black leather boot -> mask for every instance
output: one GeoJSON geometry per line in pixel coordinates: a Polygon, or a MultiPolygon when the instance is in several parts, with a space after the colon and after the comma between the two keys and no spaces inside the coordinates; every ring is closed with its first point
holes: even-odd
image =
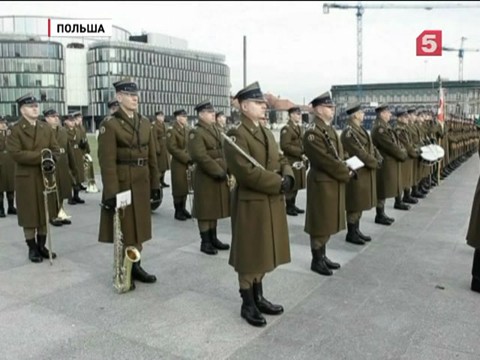
{"type": "Polygon", "coordinates": [[[418,199],[414,198],[410,195],[410,189],[405,189],[404,191],[403,200],[401,200],[405,203],[410,204],[416,204],[418,203],[418,199]]]}
{"type": "MultiPolygon", "coordinates": [[[[17,210],[14,206],[14,192],[7,192],[7,199],[8,205],[7,214],[17,215],[17,210]]],[[[2,204],[3,206],[3,202],[2,200],[2,204]]]]}
{"type": "Polygon", "coordinates": [[[365,235],[360,231],[359,226],[359,220],[358,220],[355,225],[356,225],[356,231],[360,239],[366,242],[369,242],[373,239],[369,236],[365,235]]]}
{"type": "Polygon", "coordinates": [[[204,232],[200,232],[201,240],[201,244],[200,248],[201,252],[203,252],[209,255],[215,255],[219,252],[213,247],[211,240],[211,234],[210,230],[204,232]]]}
{"type": "Polygon", "coordinates": [[[248,323],[254,326],[261,327],[266,325],[267,323],[265,319],[257,307],[254,300],[253,291],[253,287],[246,289],[240,289],[239,291],[243,301],[241,308],[241,317],[245,319],[248,323]]]}
{"type": "Polygon", "coordinates": [[[28,256],[30,261],[37,263],[39,263],[43,261],[43,259],[38,250],[37,243],[36,245],[35,239],[27,239],[26,242],[28,246],[29,250],[28,256]]]}
{"type": "Polygon", "coordinates": [[[278,315],[284,312],[283,306],[279,305],[273,304],[269,301],[263,297],[263,289],[261,281],[258,283],[254,282],[253,287],[253,294],[255,303],[260,312],[265,314],[272,315],[278,315]]]}
{"type": "Polygon", "coordinates": [[[55,219],[51,219],[50,222],[51,225],[56,226],[58,227],[63,226],[63,222],[62,220],[58,218],[53,218],[55,219]]]}
{"type": "Polygon", "coordinates": [[[306,210],[298,208],[296,205],[296,195],[293,199],[293,205],[295,209],[298,214],[302,214],[306,212],[304,211],[306,210]]]}
{"type": "Polygon", "coordinates": [[[325,263],[329,269],[331,269],[336,270],[341,268],[340,264],[332,261],[326,256],[326,245],[322,245],[324,246],[321,248],[325,263]]]}
{"type": "Polygon", "coordinates": [[[471,290],[480,293],[480,250],[476,249],[474,253],[474,257],[472,267],[472,275],[471,290]]]}
{"type": "Polygon", "coordinates": [[[191,219],[192,217],[192,215],[187,211],[186,206],[186,200],[187,199],[183,200],[182,205],[182,211],[184,215],[187,219],[191,219]]]}
{"type": "Polygon", "coordinates": [[[215,228],[209,230],[210,232],[211,243],[213,246],[215,248],[219,250],[229,250],[230,248],[230,246],[231,245],[222,243],[217,237],[217,229],[215,228]]]}
{"type": "Polygon", "coordinates": [[[132,264],[132,278],[145,283],[153,283],[157,280],[155,275],[148,274],[141,266],[141,260],[132,264]]]}
{"type": "MultiPolygon", "coordinates": [[[[41,256],[46,259],[49,259],[49,250],[45,247],[47,235],[41,235],[37,234],[37,239],[38,251],[41,256]]],[[[54,259],[57,257],[56,253],[52,251],[52,259],[54,259]]]]}
{"type": "Polygon", "coordinates": [[[390,225],[393,223],[394,219],[387,217],[385,213],[383,208],[376,207],[376,212],[375,223],[385,225],[390,225]],[[393,221],[389,220],[392,219],[393,221]]]}
{"type": "Polygon", "coordinates": [[[287,199],[286,202],[286,211],[287,215],[293,216],[297,216],[298,214],[298,213],[295,208],[293,201],[293,199],[287,199]]]}
{"type": "Polygon", "coordinates": [[[181,202],[176,202],[175,204],[174,202],[175,212],[174,218],[178,220],[184,221],[188,219],[186,217],[182,210],[183,208],[183,203],[181,202]]]}
{"type": "Polygon", "coordinates": [[[4,218],[6,217],[5,213],[4,204],[4,197],[3,192],[0,192],[0,218],[4,218]]]}
{"type": "Polygon", "coordinates": [[[78,190],[74,190],[74,194],[73,199],[77,204],[84,204],[85,202],[84,200],[79,197],[79,192],[78,190]]]}
{"type": "Polygon", "coordinates": [[[345,241],[347,242],[359,245],[364,245],[365,243],[359,236],[357,231],[356,230],[356,224],[354,223],[347,223],[348,232],[347,233],[345,241]]]}
{"type": "Polygon", "coordinates": [[[412,189],[412,191],[411,196],[418,199],[422,198],[421,199],[425,198],[425,195],[419,191],[417,186],[413,186],[412,189]]]}
{"type": "Polygon", "coordinates": [[[169,186],[169,184],[165,183],[164,178],[164,176],[162,176],[160,180],[160,183],[163,188],[168,188],[169,186]]]}
{"type": "Polygon", "coordinates": [[[331,276],[333,273],[328,267],[325,261],[325,258],[323,254],[323,249],[322,248],[318,249],[311,249],[312,255],[311,270],[325,276],[331,276]]]}
{"type": "Polygon", "coordinates": [[[410,210],[410,206],[406,204],[401,201],[401,196],[399,195],[395,197],[395,199],[394,208],[400,210],[410,210]]]}

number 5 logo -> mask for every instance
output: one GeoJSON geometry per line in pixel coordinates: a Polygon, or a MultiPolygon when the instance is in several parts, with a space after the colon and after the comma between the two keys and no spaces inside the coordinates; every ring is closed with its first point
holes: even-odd
{"type": "Polygon", "coordinates": [[[442,30],[424,30],[416,39],[416,56],[442,56],[442,30]]]}

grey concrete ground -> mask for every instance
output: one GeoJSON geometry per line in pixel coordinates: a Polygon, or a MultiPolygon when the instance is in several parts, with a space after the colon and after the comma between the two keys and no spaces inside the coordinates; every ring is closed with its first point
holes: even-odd
{"type": "MultiPolygon", "coordinates": [[[[310,254],[308,237],[303,231],[304,216],[289,217],[292,262],[267,275],[263,284],[266,298],[284,305],[286,312],[279,317],[267,316],[268,326],[260,329],[249,326],[240,316],[240,300],[235,272],[227,263],[228,251],[213,257],[199,252],[199,237],[195,221],[180,222],[173,219],[172,199],[168,188],[162,206],[152,215],[154,238],[145,245],[142,264],[149,271],[157,275],[158,281],[153,285],[137,283],[136,291],[121,295],[115,293],[111,284],[113,253],[111,245],[97,243],[100,194],[84,194],[86,205],[66,206],[67,212],[73,216],[73,225],[53,229],[54,249],[59,256],[52,267],[47,261],[35,265],[27,260],[27,248],[14,215],[0,220],[0,359],[333,359],[464,359],[480,359],[480,295],[469,291],[470,272],[473,250],[464,243],[473,194],[479,171],[479,159],[475,155],[449,177],[424,200],[407,213],[392,209],[392,199],[387,202],[387,213],[397,220],[389,227],[374,224],[374,210],[365,213],[361,226],[363,232],[373,235],[373,241],[364,247],[345,243],[345,231],[333,236],[328,246],[329,256],[343,265],[332,277],[323,277],[310,271],[310,254]]],[[[223,220],[219,226],[219,238],[229,241],[229,220],[223,220]]],[[[301,191],[298,204],[305,206],[305,191],[301,191]]]]}

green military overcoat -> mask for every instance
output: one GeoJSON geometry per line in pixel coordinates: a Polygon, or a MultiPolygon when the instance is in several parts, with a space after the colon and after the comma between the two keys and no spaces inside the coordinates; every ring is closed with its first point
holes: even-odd
{"type": "Polygon", "coordinates": [[[343,161],[344,157],[343,147],[339,137],[333,127],[326,124],[322,119],[316,117],[306,130],[303,139],[305,153],[309,160],[311,168],[307,176],[307,205],[304,231],[312,236],[327,236],[345,229],[345,185],[350,179],[349,170],[343,161]]]}
{"type": "Polygon", "coordinates": [[[212,220],[230,217],[230,191],[226,180],[215,179],[227,173],[227,169],[223,151],[223,140],[219,130],[213,125],[207,125],[200,120],[194,129],[189,131],[188,151],[191,158],[195,162],[194,181],[193,185],[194,191],[193,210],[192,215],[199,220],[212,220]]]}
{"type": "MultiPolygon", "coordinates": [[[[50,149],[55,158],[59,152],[59,148],[55,138],[55,134],[49,125],[43,122],[37,121],[36,126],[32,126],[27,120],[21,117],[17,123],[11,128],[11,132],[7,139],[7,149],[16,163],[15,174],[16,202],[18,214],[18,222],[19,226],[27,228],[37,228],[46,225],[46,218],[44,204],[44,184],[41,165],[41,153],[42,149],[50,149]]],[[[50,182],[51,186],[55,181],[50,182]]]]}
{"type": "MultiPolygon", "coordinates": [[[[280,147],[290,164],[291,166],[296,162],[302,162],[302,155],[304,155],[303,142],[303,130],[301,126],[294,124],[291,120],[286,124],[281,131],[280,138],[280,147]]],[[[295,186],[293,190],[305,189],[306,185],[306,168],[304,163],[304,167],[297,169],[292,167],[295,177],[295,186]]]]}
{"type": "MultiPolygon", "coordinates": [[[[471,212],[469,226],[467,233],[466,239],[468,244],[476,249],[480,249],[480,178],[479,178],[475,192],[474,199],[471,212]]],[[[480,154],[480,148],[479,150],[479,156],[480,154]]]]}
{"type": "Polygon", "coordinates": [[[7,150],[6,144],[7,138],[7,132],[10,130],[1,130],[0,133],[0,193],[7,192],[11,192],[15,190],[14,180],[15,168],[15,163],[13,159],[7,150]]]}
{"type": "Polygon", "coordinates": [[[377,195],[378,199],[385,199],[395,197],[400,194],[403,190],[400,164],[407,159],[407,152],[399,146],[398,140],[394,131],[388,124],[378,118],[371,132],[372,141],[379,151],[384,160],[382,166],[377,172],[377,195]]]}
{"type": "Polygon", "coordinates": [[[232,242],[229,263],[239,273],[263,273],[271,271],[281,264],[290,262],[290,253],[288,229],[285,206],[285,198],[281,191],[282,176],[294,176],[287,159],[280,154],[278,145],[272,133],[260,125],[256,126],[250,119],[241,114],[241,123],[236,127],[229,130],[227,134],[239,148],[256,160],[264,169],[254,165],[226,140],[224,144],[224,150],[229,171],[236,177],[237,185],[232,192],[232,209],[231,213],[232,235],[232,242]]]}
{"type": "Polygon", "coordinates": [[[395,129],[396,134],[398,139],[402,146],[407,152],[408,157],[400,166],[402,179],[401,180],[403,189],[407,189],[417,184],[414,180],[414,173],[413,169],[417,158],[418,160],[418,153],[410,134],[411,131],[408,125],[398,122],[395,129]]]}
{"type": "Polygon", "coordinates": [[[60,126],[53,130],[55,134],[57,143],[58,143],[60,149],[60,153],[56,164],[57,170],[56,174],[57,178],[57,184],[60,197],[62,200],[70,197],[72,192],[72,183],[76,176],[76,169],[74,166],[74,153],[70,143],[68,140],[68,134],[66,129],[60,126]]]}
{"type": "Polygon", "coordinates": [[[176,121],[172,127],[167,130],[167,148],[172,157],[171,166],[172,195],[175,197],[183,197],[188,195],[187,168],[187,164],[191,159],[187,149],[189,128],[186,126],[182,128],[176,121]]]}
{"type": "MultiPolygon", "coordinates": [[[[98,142],[98,156],[103,186],[102,200],[113,198],[120,192],[131,190],[132,196],[132,204],[126,207],[124,216],[121,220],[124,243],[128,245],[138,245],[152,238],[151,223],[151,211],[150,198],[152,189],[159,189],[158,174],[154,139],[149,120],[135,113],[133,119],[129,118],[121,108],[118,111],[105,119],[99,131],[98,142]],[[144,163],[144,167],[131,164],[124,164],[128,161],[144,163]]],[[[102,208],[101,212],[99,242],[113,242],[113,213],[102,208]]]]}
{"type": "Polygon", "coordinates": [[[157,155],[158,170],[161,175],[165,173],[170,167],[170,156],[167,150],[166,139],[166,128],[165,123],[160,123],[157,121],[155,121],[152,126],[154,129],[154,133],[156,140],[157,147],[156,151],[157,155]]]}
{"type": "Polygon", "coordinates": [[[366,130],[356,124],[352,120],[348,120],[348,124],[341,134],[341,139],[344,149],[350,157],[357,156],[365,165],[361,168],[357,170],[357,180],[353,179],[346,184],[346,212],[358,212],[371,209],[377,205],[376,172],[379,167],[379,154],[374,146],[370,136],[366,130]]]}
{"type": "Polygon", "coordinates": [[[75,174],[75,183],[80,184],[85,181],[84,155],[83,151],[79,146],[81,140],[81,136],[80,131],[78,127],[71,128],[67,128],[67,130],[69,145],[73,152],[73,163],[72,165],[75,169],[74,176],[75,174]]]}

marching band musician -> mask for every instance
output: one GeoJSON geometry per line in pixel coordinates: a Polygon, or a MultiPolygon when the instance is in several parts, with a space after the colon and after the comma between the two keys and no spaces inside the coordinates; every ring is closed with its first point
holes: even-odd
{"type": "Polygon", "coordinates": [[[311,250],[312,254],[311,270],[320,274],[328,276],[333,275],[332,270],[340,269],[340,264],[331,261],[326,254],[326,247],[331,235],[345,229],[345,185],[354,174],[344,162],[343,146],[335,129],[331,125],[335,111],[335,105],[329,92],[325,92],[311,101],[314,116],[313,120],[305,132],[303,140],[305,153],[309,160],[311,168],[307,177],[307,206],[304,231],[310,235],[311,250]]]}
{"type": "Polygon", "coordinates": [[[376,172],[381,166],[383,160],[376,149],[369,134],[363,127],[364,113],[360,104],[356,103],[347,107],[346,112],[349,117],[347,124],[341,135],[342,144],[349,156],[356,156],[366,165],[357,171],[357,179],[354,181],[349,181],[346,186],[346,198],[347,226],[348,232],[346,236],[346,241],[354,244],[363,245],[367,242],[371,241],[371,237],[363,234],[360,230],[359,226],[362,212],[371,209],[377,205],[376,172]]]}
{"type": "Polygon", "coordinates": [[[174,218],[178,220],[184,221],[192,218],[191,214],[187,211],[186,206],[187,197],[189,192],[189,187],[187,175],[188,166],[194,165],[187,149],[189,128],[187,124],[187,113],[183,108],[174,112],[175,120],[174,124],[167,131],[167,148],[172,157],[171,166],[172,192],[175,210],[174,218]]]}
{"type": "Polygon", "coordinates": [[[59,146],[59,152],[56,164],[56,184],[58,188],[57,194],[59,195],[59,199],[56,198],[56,194],[49,194],[49,207],[50,223],[55,226],[61,226],[65,224],[71,224],[71,221],[67,218],[58,218],[57,215],[62,208],[64,199],[70,198],[72,190],[72,180],[76,170],[73,166],[73,151],[68,140],[67,130],[61,126],[58,112],[54,109],[51,108],[44,111],[43,113],[45,120],[52,128],[57,142],[59,146]]]}
{"type": "MultiPolygon", "coordinates": [[[[7,149],[16,163],[15,178],[15,188],[22,190],[16,192],[16,202],[18,210],[18,224],[23,228],[25,237],[29,250],[28,254],[30,261],[37,263],[42,262],[44,258],[49,258],[49,250],[45,247],[47,236],[47,222],[44,203],[44,181],[42,171],[42,149],[49,149],[55,157],[59,152],[59,148],[51,127],[44,123],[38,121],[39,113],[38,101],[31,93],[16,99],[21,115],[19,120],[9,131],[7,142],[7,149]]],[[[52,258],[56,258],[56,254],[52,252],[52,258]]]]}
{"type": "Polygon", "coordinates": [[[286,200],[286,211],[287,215],[296,216],[305,212],[306,211],[295,206],[298,190],[306,188],[306,167],[307,165],[306,158],[303,147],[303,130],[301,126],[301,109],[298,107],[293,107],[288,110],[289,120],[287,124],[282,128],[280,136],[280,147],[286,157],[287,157],[295,175],[295,185],[292,191],[285,194],[286,200]],[[292,164],[299,163],[301,167],[297,168],[292,164]]]}
{"type": "Polygon", "coordinates": [[[189,154],[195,165],[193,190],[194,195],[192,216],[197,219],[201,240],[200,250],[205,253],[211,255],[217,254],[217,250],[228,250],[230,246],[221,242],[217,237],[217,220],[230,217],[230,190],[228,184],[228,174],[223,152],[223,140],[220,132],[215,125],[215,109],[208,99],[195,107],[199,120],[194,129],[189,131],[188,150],[189,154]]]}
{"type": "MultiPolygon", "coordinates": [[[[408,156],[405,149],[401,146],[394,131],[389,124],[391,117],[391,113],[387,104],[378,106],[375,110],[377,115],[375,124],[371,132],[372,141],[379,151],[384,160],[382,166],[377,172],[377,202],[375,223],[385,225],[391,225],[395,219],[388,217],[385,213],[385,202],[387,198],[396,197],[403,192],[400,163],[405,161],[408,156]]],[[[401,203],[405,206],[408,205],[401,203]]]]}
{"type": "Polygon", "coordinates": [[[66,126],[68,137],[69,144],[73,151],[73,167],[75,168],[74,175],[72,182],[73,196],[70,195],[68,202],[68,204],[72,205],[79,204],[83,204],[86,202],[78,196],[81,189],[81,183],[85,180],[84,161],[84,157],[82,149],[80,147],[81,138],[80,131],[77,127],[75,119],[72,112],[65,117],[64,122],[66,126]]]}
{"type": "MultiPolygon", "coordinates": [[[[131,190],[131,205],[125,208],[121,221],[124,247],[133,246],[141,253],[143,247],[142,243],[152,238],[152,232],[150,208],[150,200],[159,200],[160,194],[155,149],[155,144],[149,120],[137,113],[139,99],[138,94],[137,84],[127,79],[113,83],[116,91],[116,96],[119,103],[119,110],[104,119],[99,130],[98,145],[98,156],[102,179],[103,187],[99,234],[99,242],[112,243],[114,238],[113,219],[116,207],[116,195],[121,192],[131,190]]],[[[139,261],[132,264],[132,279],[147,283],[152,283],[156,282],[156,276],[145,272],[139,261]]],[[[132,280],[132,290],[134,285],[132,280]]]]}
{"type": "Polygon", "coordinates": [[[235,176],[237,184],[232,194],[232,242],[229,263],[238,274],[240,293],[242,298],[241,317],[254,326],[266,326],[266,321],[262,314],[278,315],[283,313],[283,307],[270,302],[263,297],[263,287],[262,283],[265,273],[273,271],[279,265],[290,262],[290,252],[288,230],[284,201],[284,193],[292,190],[294,183],[294,176],[287,159],[281,155],[273,134],[260,123],[266,116],[267,103],[257,81],[238,92],[235,97],[239,103],[242,120],[238,126],[229,130],[227,134],[232,142],[224,141],[224,150],[228,169],[235,176]]]}
{"type": "Polygon", "coordinates": [[[14,205],[14,194],[15,188],[14,183],[15,163],[11,156],[6,149],[7,133],[9,129],[6,118],[5,118],[0,115],[0,218],[5,218],[4,199],[4,192],[6,192],[7,202],[8,203],[7,214],[16,215],[17,211],[14,205]]]}

